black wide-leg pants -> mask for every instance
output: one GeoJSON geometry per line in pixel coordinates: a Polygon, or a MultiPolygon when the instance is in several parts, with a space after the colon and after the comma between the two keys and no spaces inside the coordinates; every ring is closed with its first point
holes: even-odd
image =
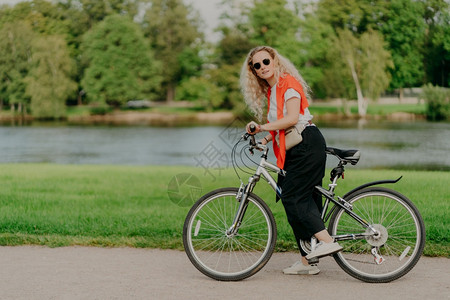
{"type": "Polygon", "coordinates": [[[294,235],[302,256],[306,256],[306,254],[301,248],[299,243],[301,238],[303,240],[309,240],[316,233],[326,229],[320,215],[322,210],[322,200],[320,194],[316,193],[314,186],[322,184],[322,180],[324,176],[326,160],[326,143],[324,138],[319,130],[316,126],[308,126],[302,131],[303,141],[287,151],[284,169],[287,172],[285,177],[281,176],[278,177],[278,184],[282,189],[281,199],[285,209],[288,221],[293,230],[294,235]]]}

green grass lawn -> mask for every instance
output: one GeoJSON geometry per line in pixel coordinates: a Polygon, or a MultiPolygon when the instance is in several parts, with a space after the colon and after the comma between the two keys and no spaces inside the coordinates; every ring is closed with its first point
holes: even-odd
{"type": "MultiPolygon", "coordinates": [[[[46,245],[51,247],[72,245],[148,247],[182,249],[182,230],[184,219],[192,202],[190,197],[181,206],[168,196],[168,186],[175,175],[183,173],[192,174],[200,180],[202,191],[196,191],[197,195],[217,188],[240,185],[232,170],[220,171],[215,180],[201,169],[191,167],[72,165],[34,164],[1,164],[0,169],[0,245],[18,245],[29,244],[46,245]]],[[[424,254],[432,256],[449,256],[449,228],[450,172],[442,172],[379,170],[352,170],[349,166],[345,177],[337,191],[340,194],[365,182],[383,179],[394,179],[403,174],[403,179],[392,187],[409,197],[419,209],[425,221],[427,232],[427,243],[424,254]]],[[[290,227],[287,222],[281,202],[275,203],[273,191],[262,181],[254,191],[268,203],[276,218],[279,236],[277,251],[295,250],[290,227]]],[[[180,189],[187,193],[192,191],[180,189]]]]}
{"type": "MultiPolygon", "coordinates": [[[[409,103],[393,104],[388,104],[370,103],[368,107],[367,114],[370,115],[374,115],[385,116],[394,113],[398,112],[402,112],[416,114],[421,115],[425,114],[426,110],[426,103],[414,104],[409,103]]],[[[315,114],[320,115],[328,113],[335,114],[344,114],[344,106],[336,106],[326,103],[315,103],[311,105],[310,110],[313,115],[315,114]]],[[[350,108],[351,114],[358,114],[358,108],[356,104],[352,104],[350,108]]]]}

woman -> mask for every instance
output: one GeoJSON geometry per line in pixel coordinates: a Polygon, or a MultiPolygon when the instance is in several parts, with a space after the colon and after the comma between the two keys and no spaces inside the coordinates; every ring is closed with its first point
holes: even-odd
{"type": "Polygon", "coordinates": [[[284,274],[318,274],[320,271],[317,266],[308,264],[308,259],[329,255],[342,250],[341,246],[333,240],[326,230],[320,215],[322,204],[321,198],[314,193],[314,186],[322,184],[322,179],[324,175],[326,156],[325,150],[326,146],[324,138],[316,126],[311,123],[312,117],[308,109],[309,88],[292,63],[277,53],[275,49],[263,46],[251,50],[242,68],[240,81],[243,94],[247,104],[261,122],[263,111],[263,97],[267,97],[268,104],[267,123],[261,125],[254,122],[247,123],[247,132],[253,134],[265,131],[270,132],[260,142],[265,145],[272,140],[275,154],[277,158],[277,165],[287,172],[286,177],[279,176],[278,183],[282,190],[281,199],[301,253],[301,261],[297,261],[290,267],[283,270],[284,274]],[[286,151],[285,144],[285,129],[298,123],[306,127],[302,133],[303,141],[286,151]],[[308,240],[314,235],[320,242],[317,247],[308,256],[300,247],[300,239],[308,240]],[[250,125],[255,125],[256,131],[250,132],[250,125]]]}

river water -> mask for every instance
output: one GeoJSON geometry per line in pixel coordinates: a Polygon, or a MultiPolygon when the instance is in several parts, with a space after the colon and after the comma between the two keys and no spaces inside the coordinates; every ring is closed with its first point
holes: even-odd
{"type": "MultiPolygon", "coordinates": [[[[230,161],[231,148],[242,132],[242,124],[231,124],[233,126],[183,127],[108,126],[39,125],[27,126],[0,126],[0,163],[27,163],[94,164],[147,165],[231,166],[230,161]]],[[[441,170],[450,170],[450,123],[411,122],[407,123],[371,122],[353,122],[318,124],[329,146],[346,149],[361,149],[362,157],[356,168],[395,168],[441,170]]]]}

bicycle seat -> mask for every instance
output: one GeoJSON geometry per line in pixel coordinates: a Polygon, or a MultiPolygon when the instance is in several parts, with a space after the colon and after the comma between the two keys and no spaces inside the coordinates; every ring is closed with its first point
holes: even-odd
{"type": "Polygon", "coordinates": [[[327,154],[331,154],[338,157],[340,160],[346,163],[351,163],[352,165],[356,165],[360,158],[360,151],[358,150],[344,150],[330,147],[326,147],[326,152],[327,154]]]}

